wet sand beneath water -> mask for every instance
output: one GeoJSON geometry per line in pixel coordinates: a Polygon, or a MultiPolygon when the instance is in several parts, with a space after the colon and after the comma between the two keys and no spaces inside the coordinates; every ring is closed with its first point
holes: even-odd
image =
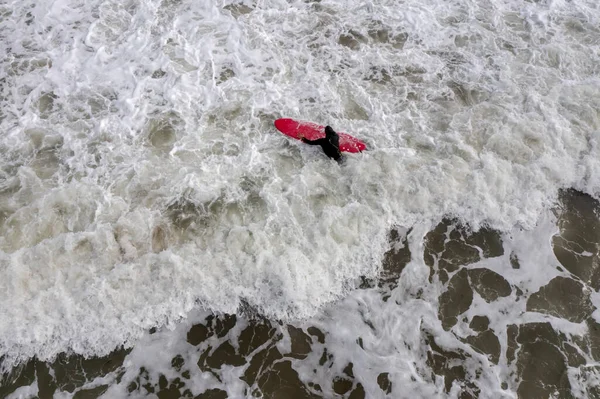
{"type": "MultiPolygon", "coordinates": [[[[425,235],[422,257],[429,269],[429,282],[441,285],[438,315],[443,330],[452,332],[465,348],[450,348],[426,324],[421,327],[422,354],[428,367],[416,371],[425,385],[442,379],[444,392],[463,398],[479,398],[484,382],[477,377],[484,368],[497,365],[508,372],[499,374],[502,390],[516,392],[519,398],[543,398],[600,397],[600,367],[592,364],[600,360],[600,325],[591,314],[596,310],[590,297],[600,289],[600,204],[588,196],[572,189],[560,193],[560,203],[555,212],[559,232],[552,237],[551,246],[557,261],[557,275],[535,292],[530,292],[491,269],[478,265],[482,259],[503,258],[515,276],[524,271],[522,262],[515,253],[506,254],[501,233],[485,228],[475,232],[455,220],[445,219],[425,235]],[[509,320],[508,316],[478,313],[477,301],[489,303],[503,301],[509,306],[522,304],[526,312],[548,318],[532,322],[524,318],[509,320]],[[554,319],[582,325],[581,334],[567,334],[556,329],[554,319]]],[[[62,354],[54,362],[43,362],[33,359],[3,375],[0,385],[0,398],[29,393],[41,399],[53,397],[60,392],[74,393],[74,398],[110,397],[115,386],[122,386],[131,397],[154,396],[161,398],[228,398],[224,388],[231,374],[239,375],[238,381],[245,386],[245,396],[272,398],[323,398],[334,397],[358,399],[367,397],[362,366],[337,357],[330,348],[332,332],[305,322],[292,325],[263,319],[248,308],[239,315],[207,314],[181,334],[185,351],[172,357],[167,372],[159,373],[127,363],[132,349],[118,349],[107,357],[88,359],[75,355],[62,354]],[[215,385],[223,385],[198,392],[198,375],[215,385]]],[[[385,256],[382,272],[378,280],[363,279],[358,289],[374,291],[384,303],[399,289],[404,270],[412,256],[407,241],[408,230],[399,228],[390,232],[392,248],[385,256]]],[[[376,397],[403,397],[402,387],[393,383],[394,369],[371,374],[371,383],[379,388],[376,397]]],[[[355,346],[347,351],[369,350],[357,329],[355,346]]],[[[364,322],[376,333],[377,328],[365,317],[364,322]]],[[[148,336],[164,332],[152,330],[148,336]]]]}

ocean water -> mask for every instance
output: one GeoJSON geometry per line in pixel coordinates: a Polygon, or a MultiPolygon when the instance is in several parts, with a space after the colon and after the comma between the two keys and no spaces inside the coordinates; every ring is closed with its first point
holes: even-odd
{"type": "Polygon", "coordinates": [[[0,3],[0,327],[1,397],[306,397],[481,398],[600,397],[600,369],[600,133],[600,4],[587,0],[341,1],[40,0],[0,3]],[[331,125],[368,143],[368,152],[348,155],[342,165],[328,160],[320,150],[286,138],[274,129],[273,121],[283,116],[331,125]]]}

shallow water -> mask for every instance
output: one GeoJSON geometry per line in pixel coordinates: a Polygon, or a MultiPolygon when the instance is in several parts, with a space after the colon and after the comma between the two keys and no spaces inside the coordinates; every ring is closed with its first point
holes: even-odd
{"type": "Polygon", "coordinates": [[[226,391],[231,397],[292,395],[391,397],[546,397],[593,397],[598,374],[598,213],[600,104],[598,6],[589,1],[495,2],[296,2],[73,1],[0,4],[0,238],[0,351],[3,371],[2,396],[122,396],[200,394],[210,388],[226,391]],[[291,141],[274,131],[272,120],[285,116],[325,123],[363,139],[370,149],[337,166],[317,150],[291,141]],[[190,345],[189,330],[204,332],[190,345]],[[132,351],[108,355],[123,345],[132,351]]]}
{"type": "Polygon", "coordinates": [[[12,397],[124,397],[157,396],[161,398],[197,397],[202,398],[251,397],[434,397],[596,397],[598,393],[598,360],[600,356],[600,324],[595,320],[597,291],[598,257],[600,220],[596,214],[600,205],[588,196],[572,190],[562,192],[555,215],[540,223],[534,231],[513,232],[512,236],[487,229],[474,233],[457,221],[446,219],[429,232],[393,231],[389,237],[393,247],[384,257],[382,274],[375,280],[363,279],[360,288],[308,320],[288,324],[263,318],[245,304],[238,316],[194,311],[174,329],[149,330],[130,350],[119,349],[107,357],[85,360],[81,356],[61,354],[53,363],[32,360],[4,376],[3,396],[13,391],[12,397]],[[532,255],[527,239],[535,236],[540,248],[532,255]],[[415,234],[426,237],[414,241],[415,234]],[[575,258],[565,259],[565,251],[575,258]]]}

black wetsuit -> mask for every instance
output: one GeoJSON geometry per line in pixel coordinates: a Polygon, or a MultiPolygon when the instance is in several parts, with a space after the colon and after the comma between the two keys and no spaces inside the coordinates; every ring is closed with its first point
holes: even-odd
{"type": "Polygon", "coordinates": [[[339,161],[342,159],[341,151],[339,149],[339,137],[337,133],[328,125],[325,129],[326,137],[315,140],[309,140],[302,137],[302,141],[310,145],[320,145],[327,156],[334,159],[334,160],[339,161]]]}

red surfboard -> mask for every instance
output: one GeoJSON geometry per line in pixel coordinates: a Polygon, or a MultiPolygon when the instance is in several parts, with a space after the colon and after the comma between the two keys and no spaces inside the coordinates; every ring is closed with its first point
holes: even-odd
{"type": "MultiPolygon", "coordinates": [[[[299,140],[303,137],[309,140],[314,140],[325,137],[324,126],[309,122],[298,121],[288,118],[276,119],[274,124],[277,129],[285,135],[299,140]]],[[[342,152],[358,153],[366,149],[366,145],[361,141],[345,133],[338,132],[339,138],[339,147],[342,152]]]]}

